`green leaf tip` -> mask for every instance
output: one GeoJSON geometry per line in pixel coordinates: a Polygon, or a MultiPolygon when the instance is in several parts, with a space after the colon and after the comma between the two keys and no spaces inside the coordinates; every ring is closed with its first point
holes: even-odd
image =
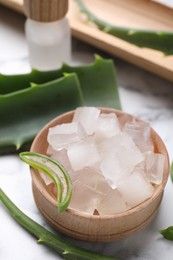
{"type": "Polygon", "coordinates": [[[15,146],[17,151],[20,150],[21,146],[22,148],[22,142],[19,141],[15,143],[15,146]]]}
{"type": "Polygon", "coordinates": [[[45,240],[43,238],[39,238],[37,241],[38,244],[42,244],[45,240]]]}
{"type": "Polygon", "coordinates": [[[70,251],[66,250],[63,252],[63,255],[67,255],[70,254],[70,251]]]}
{"type": "Polygon", "coordinates": [[[159,231],[161,235],[162,233],[162,236],[165,232],[165,230],[160,230],[161,231],[159,231]]]}
{"type": "Polygon", "coordinates": [[[30,84],[31,88],[35,88],[40,86],[36,83],[32,82],[30,84]]]}
{"type": "Polygon", "coordinates": [[[135,34],[135,31],[132,29],[128,31],[128,35],[132,35],[135,34]]]}
{"type": "Polygon", "coordinates": [[[70,72],[72,73],[66,72],[63,73],[64,78],[72,77],[70,76],[73,75],[76,77],[77,77],[76,74],[77,73],[70,72]]]}
{"type": "Polygon", "coordinates": [[[97,54],[95,54],[94,57],[95,57],[95,61],[99,61],[102,60],[100,61],[104,60],[104,58],[97,54]]]}
{"type": "Polygon", "coordinates": [[[160,233],[165,239],[173,241],[173,226],[171,226],[167,228],[159,231],[160,233]]]}

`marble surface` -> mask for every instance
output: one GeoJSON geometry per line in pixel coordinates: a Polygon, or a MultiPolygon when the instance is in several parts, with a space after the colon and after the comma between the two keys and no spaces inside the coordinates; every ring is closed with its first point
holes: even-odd
{"type": "MultiPolygon", "coordinates": [[[[173,91],[173,84],[114,57],[116,66],[120,97],[122,102],[123,110],[140,117],[142,119],[148,121],[151,125],[159,134],[165,143],[168,150],[171,162],[173,155],[173,91]]],[[[152,223],[135,235],[121,241],[113,242],[107,244],[99,243],[92,244],[66,238],[76,244],[92,250],[124,260],[173,260],[173,242],[164,240],[159,233],[159,230],[173,224],[173,205],[172,201],[173,195],[173,185],[169,178],[165,191],[162,203],[158,214],[152,223]]],[[[41,245],[37,244],[35,239],[18,225],[10,216],[1,203],[0,206],[0,260],[34,260],[38,259],[47,260],[62,259],[55,252],[41,245]]],[[[12,74],[27,71],[29,68],[27,47],[24,35],[24,18],[0,6],[0,72],[12,74]]],[[[45,227],[51,229],[40,214],[33,200],[31,188],[31,180],[28,167],[18,159],[17,155],[7,155],[5,156],[0,156],[0,186],[22,211],[45,227]]],[[[110,56],[83,43],[73,39],[73,62],[77,64],[87,63],[93,60],[93,53],[98,53],[105,57],[110,57],[110,56]]]]}

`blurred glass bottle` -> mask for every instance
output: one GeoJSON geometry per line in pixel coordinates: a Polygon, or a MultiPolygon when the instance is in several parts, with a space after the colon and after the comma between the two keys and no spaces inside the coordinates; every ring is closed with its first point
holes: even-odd
{"type": "Polygon", "coordinates": [[[63,62],[70,63],[71,57],[71,35],[70,28],[68,20],[65,16],[68,10],[68,0],[24,0],[24,9],[27,16],[25,27],[25,32],[29,50],[29,55],[31,67],[42,71],[49,70],[57,69],[61,66],[63,62]]]}

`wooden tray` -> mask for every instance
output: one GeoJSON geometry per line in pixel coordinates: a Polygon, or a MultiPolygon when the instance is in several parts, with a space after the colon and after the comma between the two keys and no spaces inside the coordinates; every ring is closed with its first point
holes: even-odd
{"type": "MultiPolygon", "coordinates": [[[[113,36],[107,34],[99,30],[92,25],[88,23],[80,13],[78,8],[73,0],[70,0],[70,10],[68,14],[73,36],[93,45],[94,46],[123,59],[144,69],[152,72],[169,80],[173,81],[173,55],[169,56],[164,56],[161,52],[145,48],[140,48],[126,42],[113,36]]],[[[133,28],[143,28],[173,31],[173,9],[153,1],[147,0],[128,0],[124,1],[120,0],[85,0],[86,5],[90,8],[91,11],[99,17],[115,25],[126,26],[133,28]]],[[[0,3],[21,13],[23,12],[22,0],[0,0],[0,3]]]]}

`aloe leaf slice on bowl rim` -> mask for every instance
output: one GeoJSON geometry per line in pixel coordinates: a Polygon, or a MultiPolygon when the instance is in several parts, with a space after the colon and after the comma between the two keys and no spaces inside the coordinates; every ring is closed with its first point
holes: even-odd
{"type": "Polygon", "coordinates": [[[28,152],[23,152],[19,154],[19,157],[26,163],[32,167],[41,171],[47,175],[52,179],[56,186],[58,195],[57,196],[58,208],[60,212],[62,212],[66,210],[70,202],[72,191],[72,183],[69,175],[63,166],[58,162],[45,155],[39,154],[40,153],[28,152]]]}

